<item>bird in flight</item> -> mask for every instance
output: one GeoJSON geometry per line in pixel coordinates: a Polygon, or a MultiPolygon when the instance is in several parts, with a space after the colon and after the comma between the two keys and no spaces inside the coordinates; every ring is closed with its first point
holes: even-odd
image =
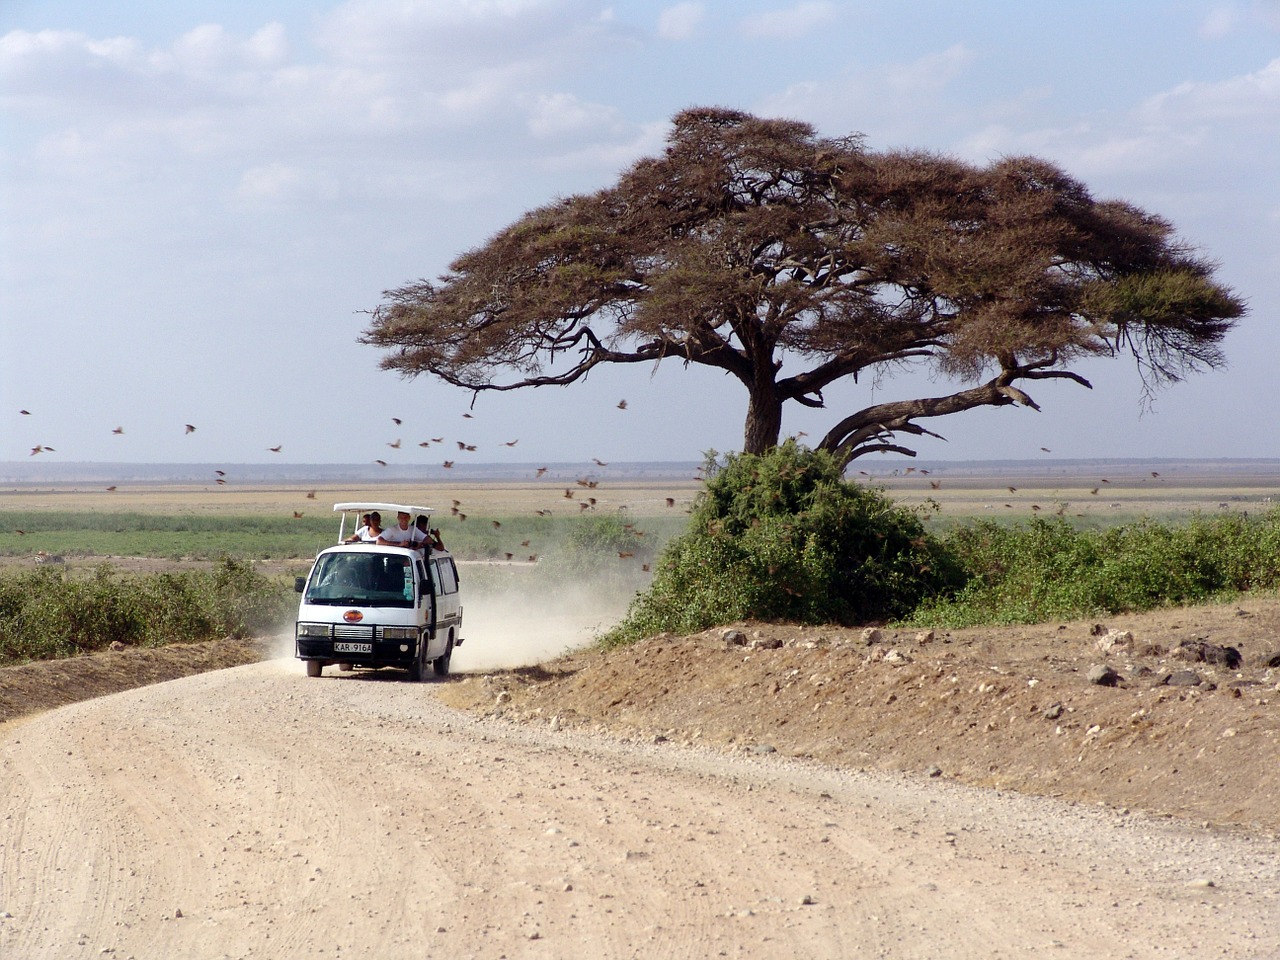
{"type": "Polygon", "coordinates": [[[34,456],[42,452],[47,448],[41,445],[37,445],[31,449],[30,455],[34,456]]]}
{"type": "Polygon", "coordinates": [[[272,447],[270,447],[267,449],[271,452],[277,453],[281,452],[282,448],[282,444],[272,447]]]}
{"type": "Polygon", "coordinates": [[[376,459],[374,462],[380,466],[384,467],[387,466],[387,461],[380,459],[376,459]]]}
{"type": "Polygon", "coordinates": [[[624,399],[619,401],[617,405],[617,409],[623,410],[627,410],[627,401],[624,399]]]}
{"type": "Polygon", "coordinates": [[[514,440],[504,443],[504,446],[513,447],[519,442],[518,438],[514,440]]]}
{"type": "Polygon", "coordinates": [[[536,477],[542,477],[548,470],[546,466],[537,468],[536,473],[536,477]]]}
{"type": "Polygon", "coordinates": [[[294,519],[300,519],[304,516],[302,513],[294,510],[292,514],[294,519]]]}
{"type": "Polygon", "coordinates": [[[443,467],[447,469],[451,469],[454,465],[454,461],[447,460],[443,462],[443,467]]]}
{"type": "Polygon", "coordinates": [[[393,423],[397,425],[397,426],[402,425],[402,419],[395,417],[391,417],[393,423]]]}
{"type": "Polygon", "coordinates": [[[306,495],[306,499],[316,499],[316,495],[317,491],[315,490],[310,490],[306,495]]]}
{"type": "Polygon", "coordinates": [[[22,409],[18,412],[22,415],[26,416],[30,416],[31,415],[30,411],[25,409],[22,409]]]}
{"type": "Polygon", "coordinates": [[[397,437],[397,440],[393,442],[388,442],[387,444],[390,448],[395,449],[400,449],[401,445],[401,439],[397,437]]]}
{"type": "Polygon", "coordinates": [[[597,465],[603,467],[607,467],[608,463],[593,457],[593,462],[597,465]]]}
{"type": "Polygon", "coordinates": [[[190,434],[196,431],[196,427],[188,422],[185,426],[185,434],[190,434]]]}
{"type": "Polygon", "coordinates": [[[940,489],[942,482],[940,479],[935,481],[930,481],[930,488],[935,490],[940,489]]]}
{"type": "Polygon", "coordinates": [[[665,498],[665,503],[667,507],[674,507],[675,501],[676,500],[672,497],[665,498]]]}
{"type": "Polygon", "coordinates": [[[112,485],[105,488],[109,492],[113,492],[117,490],[117,486],[116,485],[112,485]]]}
{"type": "Polygon", "coordinates": [[[112,429],[112,433],[115,435],[123,435],[124,431],[122,426],[118,426],[112,429]]]}

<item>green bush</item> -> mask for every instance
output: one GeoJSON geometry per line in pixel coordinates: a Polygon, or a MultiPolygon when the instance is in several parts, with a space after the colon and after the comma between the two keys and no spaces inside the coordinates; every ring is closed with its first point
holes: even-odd
{"type": "Polygon", "coordinates": [[[882,491],[843,480],[840,468],[829,455],[788,442],[765,455],[729,455],[721,462],[709,457],[707,486],[696,502],[688,532],[672,542],[659,560],[652,586],[635,599],[624,621],[602,639],[607,646],[664,631],[686,633],[741,619],[850,624],[907,615],[925,597],[960,585],[961,571],[936,540],[927,534],[917,513],[894,504],[882,491]]]}
{"type": "Polygon", "coordinates": [[[158,646],[178,642],[194,642],[231,636],[244,637],[278,629],[291,618],[296,600],[289,585],[268,580],[240,561],[225,558],[211,572],[189,571],[142,576],[121,574],[108,564],[99,565],[89,577],[77,577],[65,571],[44,567],[17,575],[0,576],[0,665],[69,656],[102,648],[116,642],[139,646],[158,646]]]}
{"type": "Polygon", "coordinates": [[[1215,517],[1197,516],[1182,524],[1165,524],[1144,520],[1106,530],[1076,530],[1063,520],[1034,519],[1027,524],[1008,527],[985,521],[954,529],[944,541],[966,572],[967,585],[954,595],[941,594],[925,599],[906,621],[913,624],[956,627],[988,623],[1027,623],[1079,618],[1210,601],[1252,590],[1280,587],[1280,508],[1258,517],[1233,514],[1215,517]]]}

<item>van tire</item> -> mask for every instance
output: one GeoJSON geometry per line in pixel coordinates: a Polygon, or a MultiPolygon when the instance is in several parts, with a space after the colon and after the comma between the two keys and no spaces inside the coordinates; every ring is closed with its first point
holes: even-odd
{"type": "Polygon", "coordinates": [[[322,675],[323,663],[318,660],[306,660],[306,672],[308,677],[319,677],[322,675]]]}
{"type": "Polygon", "coordinates": [[[418,654],[408,668],[408,675],[410,682],[418,683],[424,681],[426,677],[426,666],[423,658],[426,650],[427,641],[425,637],[420,641],[418,654]]]}
{"type": "Polygon", "coordinates": [[[447,677],[450,671],[451,658],[454,647],[454,638],[451,630],[449,637],[445,653],[433,661],[433,668],[434,672],[437,677],[447,677]]]}

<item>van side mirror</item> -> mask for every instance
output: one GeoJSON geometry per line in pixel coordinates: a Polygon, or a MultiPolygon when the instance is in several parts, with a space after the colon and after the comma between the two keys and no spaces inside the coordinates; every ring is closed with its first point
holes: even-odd
{"type": "Polygon", "coordinates": [[[304,577],[295,577],[295,592],[301,593],[305,590],[306,578],[304,577]]]}

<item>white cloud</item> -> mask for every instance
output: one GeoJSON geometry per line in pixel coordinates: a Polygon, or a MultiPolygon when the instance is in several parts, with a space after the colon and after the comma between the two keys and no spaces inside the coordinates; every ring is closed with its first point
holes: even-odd
{"type": "Polygon", "coordinates": [[[253,203],[270,203],[289,202],[301,199],[333,200],[338,194],[338,187],[333,178],[290,164],[279,163],[253,167],[243,172],[236,190],[237,199],[253,203]]]}
{"type": "Polygon", "coordinates": [[[1280,59],[1275,59],[1260,70],[1223,81],[1203,83],[1188,82],[1150,99],[1139,111],[1140,116],[1152,123],[1199,123],[1221,120],[1248,120],[1273,128],[1280,126],[1280,59]]]}
{"type": "Polygon", "coordinates": [[[794,83],[777,95],[767,98],[755,108],[765,115],[799,117],[815,124],[823,132],[834,136],[862,131],[872,138],[871,147],[880,148],[907,143],[921,144],[962,123],[964,115],[947,92],[966,76],[975,58],[968,48],[959,44],[907,61],[895,62],[873,68],[851,69],[826,79],[794,83]]]}
{"type": "Polygon", "coordinates": [[[617,118],[617,110],[601,104],[586,102],[571,94],[563,93],[547,93],[535,96],[527,123],[532,134],[541,139],[550,138],[604,128],[614,123],[617,118]]]}
{"type": "Polygon", "coordinates": [[[1201,22],[1199,30],[1201,36],[1212,39],[1217,39],[1228,35],[1234,31],[1242,19],[1239,9],[1234,5],[1223,5],[1214,7],[1207,11],[1201,22]]]}
{"type": "Polygon", "coordinates": [[[663,10],[659,15],[657,33],[663,40],[684,41],[692,38],[705,17],[705,8],[702,3],[684,2],[663,10]]]}
{"type": "Polygon", "coordinates": [[[964,74],[974,61],[974,54],[962,44],[956,44],[938,53],[927,54],[909,63],[892,66],[886,73],[884,79],[888,86],[901,93],[910,95],[935,92],[946,87],[953,81],[964,74]]]}
{"type": "Polygon", "coordinates": [[[612,173],[619,173],[641,157],[654,155],[661,152],[670,129],[669,121],[649,123],[619,131],[608,138],[602,138],[586,146],[543,158],[539,164],[539,168],[546,171],[587,171],[606,170],[612,173]]]}
{"type": "Polygon", "coordinates": [[[739,28],[742,35],[749,39],[799,39],[836,18],[837,6],[827,0],[806,0],[788,8],[766,12],[744,19],[739,28]]]}

